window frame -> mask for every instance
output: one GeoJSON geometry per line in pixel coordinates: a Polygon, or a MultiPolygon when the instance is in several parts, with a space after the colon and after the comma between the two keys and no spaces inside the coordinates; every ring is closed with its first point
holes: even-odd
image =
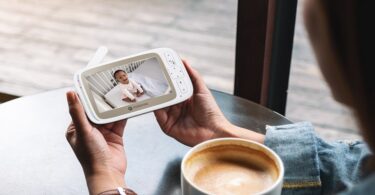
{"type": "Polygon", "coordinates": [[[281,114],[285,115],[288,85],[291,60],[293,45],[294,30],[297,6],[297,0],[290,0],[286,1],[278,0],[238,0],[237,27],[236,45],[235,68],[234,96],[236,95],[260,104],[269,108],[281,114]]]}

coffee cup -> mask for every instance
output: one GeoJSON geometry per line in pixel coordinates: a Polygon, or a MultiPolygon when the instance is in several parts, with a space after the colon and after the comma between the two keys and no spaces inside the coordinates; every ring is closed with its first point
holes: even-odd
{"type": "Polygon", "coordinates": [[[249,140],[234,138],[220,138],[206,141],[197,145],[191,149],[184,157],[181,164],[181,186],[183,195],[194,195],[213,194],[217,195],[236,194],[280,195],[282,188],[284,172],[284,166],[279,156],[269,148],[261,144],[249,140]]]}

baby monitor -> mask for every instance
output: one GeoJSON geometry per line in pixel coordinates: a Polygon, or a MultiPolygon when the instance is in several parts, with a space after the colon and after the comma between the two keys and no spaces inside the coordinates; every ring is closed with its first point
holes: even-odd
{"type": "Polygon", "coordinates": [[[77,72],[74,77],[75,87],[89,119],[96,124],[102,124],[116,121],[170,106],[181,102],[189,98],[193,93],[193,87],[190,79],[181,59],[176,52],[168,48],[158,48],[119,59],[114,61],[93,66],[89,66],[77,72]]]}

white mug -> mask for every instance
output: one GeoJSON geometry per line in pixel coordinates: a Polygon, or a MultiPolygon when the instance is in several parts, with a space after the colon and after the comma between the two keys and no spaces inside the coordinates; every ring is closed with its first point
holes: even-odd
{"type": "MultiPolygon", "coordinates": [[[[282,189],[284,173],[284,166],[279,156],[269,148],[264,145],[248,140],[236,138],[221,138],[206,141],[197,145],[191,149],[184,157],[181,164],[181,187],[183,195],[193,195],[216,194],[226,194],[224,190],[232,189],[232,187],[224,189],[220,189],[223,185],[216,183],[211,185],[218,185],[220,186],[214,189],[220,190],[214,192],[207,190],[207,186],[203,187],[203,183],[213,183],[216,177],[211,178],[205,182],[198,183],[193,181],[198,175],[199,171],[205,174],[219,174],[217,178],[222,178],[220,174],[224,173],[226,177],[233,176],[226,170],[233,170],[231,169],[215,169],[218,167],[224,167],[220,165],[216,166],[214,162],[219,162],[218,159],[224,159],[224,163],[231,162],[244,162],[244,167],[251,164],[255,165],[255,167],[263,167],[271,172],[262,172],[261,178],[254,180],[249,179],[246,181],[261,183],[264,188],[259,191],[251,191],[254,190],[258,190],[249,185],[241,188],[243,193],[245,189],[245,194],[272,195],[280,195],[282,189]],[[262,180],[264,175],[268,176],[273,179],[268,179],[262,180]],[[263,186],[264,181],[268,181],[267,185],[263,186]],[[251,190],[248,190],[250,186],[251,190]]],[[[223,181],[229,185],[242,185],[243,183],[233,183],[233,180],[241,180],[235,176],[229,181],[223,181]]],[[[239,174],[247,174],[246,169],[244,172],[240,171],[239,174]]],[[[247,175],[252,175],[253,178],[259,175],[249,174],[247,175]]],[[[233,191],[228,194],[238,194],[233,191]]]]}

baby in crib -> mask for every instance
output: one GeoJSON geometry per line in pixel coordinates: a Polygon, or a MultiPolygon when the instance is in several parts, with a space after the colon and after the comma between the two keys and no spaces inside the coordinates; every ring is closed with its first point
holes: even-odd
{"type": "Polygon", "coordinates": [[[117,81],[122,93],[122,100],[128,102],[135,102],[137,97],[143,96],[144,92],[143,90],[138,83],[128,78],[128,74],[123,70],[116,70],[113,75],[116,80],[117,81]]]}

